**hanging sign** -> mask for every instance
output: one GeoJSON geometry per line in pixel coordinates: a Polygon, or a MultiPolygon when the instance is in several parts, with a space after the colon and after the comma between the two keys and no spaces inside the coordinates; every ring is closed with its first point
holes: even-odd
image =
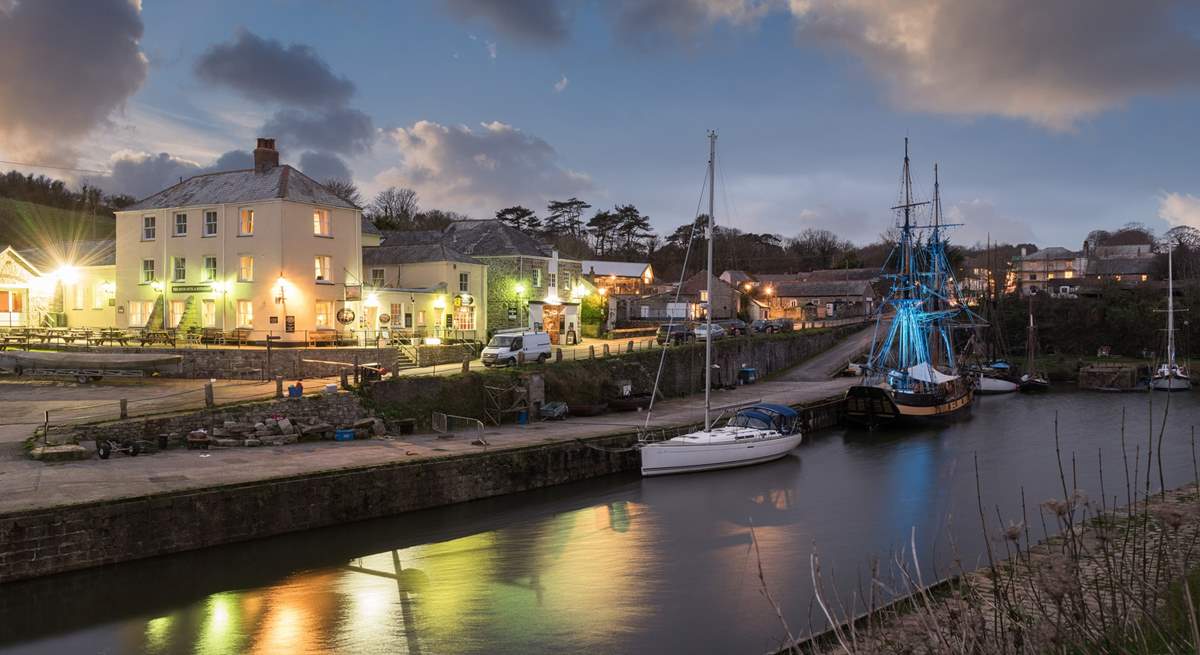
{"type": "Polygon", "coordinates": [[[295,325],[296,323],[294,315],[286,315],[285,318],[285,333],[295,333],[295,325]]]}
{"type": "Polygon", "coordinates": [[[378,318],[379,323],[386,325],[386,324],[390,323],[391,319],[391,315],[386,313],[381,313],[378,318]]]}
{"type": "Polygon", "coordinates": [[[472,295],[466,293],[462,293],[455,296],[453,302],[455,307],[471,306],[474,305],[474,299],[472,295]]]}
{"type": "Polygon", "coordinates": [[[171,293],[208,293],[212,291],[212,284],[172,284],[171,289],[171,293]]]}
{"type": "Polygon", "coordinates": [[[355,318],[355,314],[352,310],[343,308],[336,313],[336,320],[343,325],[351,324],[355,318]]]}
{"type": "Polygon", "coordinates": [[[349,302],[352,301],[360,301],[362,298],[362,289],[361,285],[345,285],[345,301],[349,302]]]}

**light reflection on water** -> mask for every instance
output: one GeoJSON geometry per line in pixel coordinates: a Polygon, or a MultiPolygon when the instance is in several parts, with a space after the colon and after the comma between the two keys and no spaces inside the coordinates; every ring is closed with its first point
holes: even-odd
{"type": "MultiPolygon", "coordinates": [[[[1165,396],[1066,393],[1037,397],[984,398],[967,419],[936,429],[883,433],[832,431],[819,435],[783,461],[745,469],[650,479],[620,476],[514,496],[47,579],[0,588],[0,652],[275,653],[753,652],[761,653],[778,645],[783,632],[761,592],[751,532],[760,546],[764,576],[796,634],[821,625],[813,610],[809,557],[817,549],[825,580],[848,601],[873,558],[885,561],[908,544],[914,526],[926,574],[948,572],[956,555],[972,566],[984,551],[975,490],[977,457],[988,516],[1020,517],[1022,489],[1033,512],[1040,501],[1061,493],[1052,430],[1057,409],[1068,473],[1075,454],[1078,485],[1098,500],[1097,460],[1103,456],[1108,494],[1122,487],[1119,421],[1123,407],[1128,413],[1128,452],[1145,454],[1150,399],[1160,419],[1165,396]]],[[[1164,475],[1171,486],[1193,479],[1189,428],[1200,414],[1196,395],[1175,394],[1164,449],[1164,475]]]]}

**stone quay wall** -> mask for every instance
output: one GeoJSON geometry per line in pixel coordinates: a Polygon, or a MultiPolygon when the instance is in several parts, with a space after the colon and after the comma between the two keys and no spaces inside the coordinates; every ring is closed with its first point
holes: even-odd
{"type": "Polygon", "coordinates": [[[379,362],[390,368],[396,361],[396,349],[391,347],[319,348],[272,348],[269,357],[266,348],[186,348],[174,349],[110,348],[94,349],[98,353],[134,353],[177,354],[183,358],[179,371],[164,373],[165,377],[232,379],[269,379],[279,376],[292,379],[335,376],[348,368],[338,364],[346,364],[379,362]],[[331,364],[318,362],[336,362],[331,364]]]}

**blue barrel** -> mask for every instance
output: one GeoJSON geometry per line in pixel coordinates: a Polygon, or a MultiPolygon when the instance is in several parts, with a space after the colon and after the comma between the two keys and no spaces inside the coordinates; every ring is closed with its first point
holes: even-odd
{"type": "Polygon", "coordinates": [[[352,441],[355,437],[355,431],[352,429],[336,429],[334,437],[335,441],[352,441]]]}
{"type": "Polygon", "coordinates": [[[521,410],[517,416],[517,420],[519,425],[526,425],[528,422],[528,410],[521,410]]]}

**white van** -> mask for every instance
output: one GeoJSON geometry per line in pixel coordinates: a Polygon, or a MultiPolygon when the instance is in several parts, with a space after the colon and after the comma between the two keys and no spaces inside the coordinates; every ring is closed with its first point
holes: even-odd
{"type": "Polygon", "coordinates": [[[524,361],[529,362],[535,361],[543,362],[550,358],[551,352],[550,335],[545,332],[538,332],[522,330],[498,331],[483,350],[481,356],[481,360],[485,367],[511,365],[518,363],[518,355],[523,353],[524,361]]]}

